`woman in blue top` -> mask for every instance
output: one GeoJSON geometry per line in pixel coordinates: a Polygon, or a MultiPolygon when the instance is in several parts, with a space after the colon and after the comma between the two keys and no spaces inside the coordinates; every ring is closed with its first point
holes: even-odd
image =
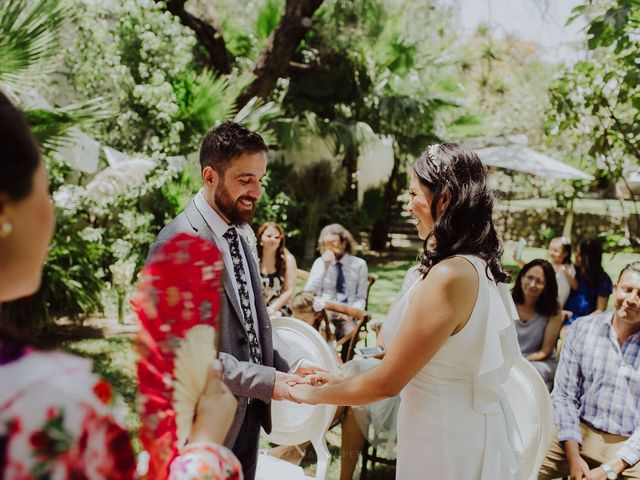
{"type": "Polygon", "coordinates": [[[606,310],[609,297],[614,289],[611,279],[602,267],[602,250],[599,242],[594,239],[587,239],[580,242],[576,250],[575,260],[577,289],[571,291],[564,308],[572,313],[571,317],[564,323],[568,325],[580,317],[601,312],[606,310]]]}

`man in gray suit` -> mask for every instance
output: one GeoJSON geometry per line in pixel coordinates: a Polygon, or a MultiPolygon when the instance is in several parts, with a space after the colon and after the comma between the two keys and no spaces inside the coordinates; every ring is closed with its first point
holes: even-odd
{"type": "Polygon", "coordinates": [[[271,431],[271,400],[291,400],[287,385],[303,381],[302,376],[321,370],[288,350],[273,333],[262,294],[258,266],[238,228],[252,222],[255,205],[262,193],[261,181],[266,172],[266,146],[261,136],[236,123],[226,123],[210,131],[203,140],[200,152],[203,186],[181,213],[162,229],[151,249],[150,255],[173,236],[184,232],[198,235],[216,244],[223,255],[224,265],[220,318],[221,330],[220,346],[224,381],[239,399],[236,415],[224,444],[231,448],[242,464],[245,480],[252,480],[255,476],[260,430],[271,431]]]}

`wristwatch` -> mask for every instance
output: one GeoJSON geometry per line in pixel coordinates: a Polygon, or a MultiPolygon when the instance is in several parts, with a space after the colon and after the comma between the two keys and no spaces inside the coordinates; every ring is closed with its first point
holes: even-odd
{"type": "Polygon", "coordinates": [[[616,480],[618,477],[617,473],[614,471],[612,469],[608,464],[605,463],[601,465],[601,467],[606,475],[607,480],[616,480]]]}

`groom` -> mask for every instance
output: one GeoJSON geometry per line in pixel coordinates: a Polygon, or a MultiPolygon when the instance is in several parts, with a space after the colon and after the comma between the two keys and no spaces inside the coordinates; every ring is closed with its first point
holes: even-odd
{"type": "Polygon", "coordinates": [[[225,440],[225,445],[231,448],[242,464],[245,480],[252,480],[255,476],[261,425],[268,434],[272,428],[270,400],[290,400],[287,382],[294,383],[303,381],[302,376],[321,370],[289,351],[273,332],[262,294],[258,266],[239,228],[252,222],[255,205],[262,193],[261,181],[266,172],[266,146],[261,136],[236,123],[225,123],[209,132],[203,140],[200,152],[201,173],[204,185],[180,214],[162,229],[151,249],[150,255],[173,236],[184,232],[198,235],[216,244],[223,255],[224,265],[222,280],[224,292],[221,298],[220,323],[220,347],[224,381],[239,399],[236,415],[225,440]]]}

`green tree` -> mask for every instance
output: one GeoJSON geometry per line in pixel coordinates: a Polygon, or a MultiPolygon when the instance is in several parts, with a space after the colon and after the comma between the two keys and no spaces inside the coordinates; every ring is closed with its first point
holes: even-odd
{"type": "MultiPolygon", "coordinates": [[[[620,0],[613,2],[589,1],[575,8],[570,22],[580,15],[587,15],[590,19],[586,32],[589,52],[588,59],[579,62],[564,71],[551,88],[551,107],[547,128],[551,135],[563,134],[571,140],[577,160],[588,166],[601,181],[624,179],[623,173],[628,169],[637,169],[640,159],[640,73],[637,63],[640,50],[637,34],[640,23],[640,4],[633,0],[620,0]]],[[[640,231],[629,232],[634,243],[640,242],[640,231]]]]}

